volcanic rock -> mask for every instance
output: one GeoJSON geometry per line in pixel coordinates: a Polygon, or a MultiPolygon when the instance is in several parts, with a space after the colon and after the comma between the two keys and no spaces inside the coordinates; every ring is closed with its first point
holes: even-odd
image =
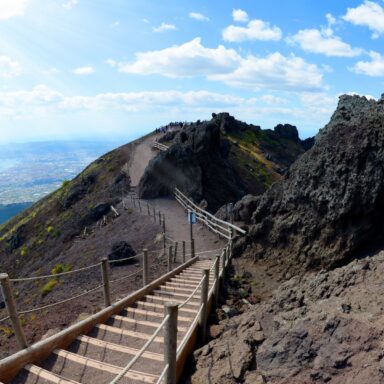
{"type": "Polygon", "coordinates": [[[108,256],[109,261],[110,260],[114,262],[110,265],[116,266],[125,264],[129,264],[135,262],[135,258],[133,258],[129,260],[120,261],[120,260],[129,258],[135,256],[136,254],[131,245],[125,241],[121,241],[114,244],[113,244],[111,252],[108,256]]]}
{"type": "MultiPolygon", "coordinates": [[[[281,182],[277,182],[261,197],[252,201],[253,206],[252,225],[246,238],[237,248],[238,254],[247,247],[247,254],[257,259],[261,258],[274,259],[293,269],[301,269],[338,266],[357,256],[361,250],[376,243],[382,243],[381,223],[384,211],[384,100],[375,101],[358,96],[345,96],[340,97],[339,104],[329,123],[320,132],[313,147],[299,158],[291,167],[281,182]]],[[[247,199],[237,204],[239,207],[248,206],[247,199]]]]}

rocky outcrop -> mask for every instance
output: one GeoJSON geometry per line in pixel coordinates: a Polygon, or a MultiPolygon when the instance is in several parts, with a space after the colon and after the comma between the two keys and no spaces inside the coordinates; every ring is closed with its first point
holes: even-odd
{"type": "Polygon", "coordinates": [[[111,253],[108,256],[108,260],[112,261],[111,265],[113,266],[117,266],[121,265],[128,264],[135,262],[135,258],[130,258],[136,255],[136,253],[130,244],[125,241],[120,241],[112,245],[111,253]],[[129,257],[129,260],[125,260],[123,259],[128,259],[129,257]]]}
{"type": "Polygon", "coordinates": [[[235,201],[245,194],[244,186],[242,181],[228,161],[229,143],[221,141],[222,118],[218,115],[210,121],[188,125],[176,136],[174,144],[166,151],[161,153],[150,162],[139,184],[139,195],[143,198],[152,198],[171,194],[175,185],[189,196],[198,202],[205,199],[211,209],[215,210],[227,201],[235,201]]]}
{"type": "MultiPolygon", "coordinates": [[[[315,145],[293,164],[281,182],[276,183],[249,208],[253,209],[252,224],[249,229],[248,236],[237,243],[238,254],[244,251],[256,259],[267,258],[294,269],[315,268],[322,266],[333,267],[341,264],[349,260],[365,248],[382,241],[381,223],[384,211],[384,98],[376,102],[359,96],[342,96],[329,124],[317,135],[315,145]]],[[[243,206],[249,206],[247,200],[237,204],[239,215],[243,206]]]]}
{"type": "Polygon", "coordinates": [[[215,338],[195,353],[195,370],[191,379],[191,384],[201,384],[209,382],[213,384],[252,384],[258,383],[281,384],[334,383],[363,384],[378,384],[384,382],[384,360],[382,348],[382,316],[384,305],[384,299],[378,287],[384,282],[384,252],[362,260],[356,260],[345,266],[328,272],[324,270],[319,273],[311,273],[304,277],[294,277],[279,286],[269,301],[253,305],[248,303],[243,314],[221,320],[218,324],[211,326],[211,336],[215,338]]]}
{"type": "Polygon", "coordinates": [[[159,140],[167,143],[171,147],[166,151],[161,153],[150,162],[139,184],[139,193],[141,197],[148,198],[169,195],[176,185],[197,202],[203,199],[207,201],[209,210],[215,211],[224,204],[237,201],[247,193],[259,194],[265,191],[274,180],[281,178],[280,174],[299,156],[305,151],[303,143],[299,138],[296,127],[289,125],[280,125],[274,130],[263,130],[258,126],[242,122],[227,113],[212,114],[212,119],[208,121],[185,124],[177,130],[166,132],[159,140]]]}

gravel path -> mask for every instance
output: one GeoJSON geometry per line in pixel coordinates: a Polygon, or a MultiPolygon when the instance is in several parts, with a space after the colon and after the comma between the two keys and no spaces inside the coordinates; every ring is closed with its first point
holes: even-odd
{"type": "MultiPolygon", "coordinates": [[[[187,242],[187,253],[189,253],[190,245],[190,229],[187,220],[187,216],[185,211],[177,201],[173,198],[158,198],[145,201],[154,206],[156,209],[165,214],[165,219],[167,236],[175,241],[179,241],[179,251],[183,240],[187,242]]],[[[151,148],[151,145],[156,136],[150,136],[137,143],[130,166],[130,173],[132,185],[137,186],[142,176],[149,161],[157,155],[158,151],[151,148]]],[[[225,242],[201,224],[198,223],[193,226],[193,232],[195,240],[195,248],[196,252],[200,252],[219,248],[223,246],[225,242]]]]}

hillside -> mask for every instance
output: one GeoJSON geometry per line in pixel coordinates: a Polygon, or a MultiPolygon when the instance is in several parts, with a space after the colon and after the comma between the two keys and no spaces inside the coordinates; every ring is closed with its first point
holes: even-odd
{"type": "Polygon", "coordinates": [[[17,214],[32,205],[32,203],[28,202],[24,202],[26,203],[5,204],[0,204],[0,224],[4,223],[17,214]]]}
{"type": "Polygon", "coordinates": [[[299,139],[296,127],[288,125],[279,125],[273,130],[263,130],[258,126],[247,124],[237,120],[227,113],[213,114],[210,121],[199,121],[189,124],[175,124],[158,140],[170,147],[168,151],[160,153],[156,158],[151,161],[139,185],[139,192],[142,197],[153,197],[169,195],[175,185],[184,190],[186,194],[198,202],[205,200],[209,211],[214,212],[224,204],[236,201],[248,193],[261,194],[274,182],[281,179],[282,175],[296,158],[304,153],[313,143],[311,139],[304,141],[299,139]]]}

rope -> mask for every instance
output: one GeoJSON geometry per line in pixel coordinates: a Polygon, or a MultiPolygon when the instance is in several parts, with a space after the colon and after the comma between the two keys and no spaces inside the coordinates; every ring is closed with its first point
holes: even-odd
{"type": "Polygon", "coordinates": [[[178,305],[179,309],[183,308],[193,297],[196,293],[198,289],[199,289],[201,285],[204,281],[206,277],[205,275],[204,275],[195,289],[191,294],[185,301],[178,305]]]}
{"type": "Polygon", "coordinates": [[[102,285],[100,285],[96,287],[83,293],[72,297],[68,299],[62,300],[62,301],[50,304],[40,307],[33,309],[23,311],[19,311],[19,315],[22,314],[26,314],[30,313],[35,312],[49,308],[71,301],[86,295],[97,290],[102,287],[104,286],[102,285]]]}
{"type": "Polygon", "coordinates": [[[140,270],[132,274],[125,276],[122,277],[114,280],[111,280],[110,283],[114,283],[122,280],[127,279],[142,272],[143,270],[144,269],[140,269],[140,270]]]}
{"type": "Polygon", "coordinates": [[[55,277],[59,277],[61,276],[73,274],[87,270],[97,267],[101,265],[101,263],[98,263],[93,265],[82,268],[76,270],[65,272],[55,274],[45,275],[33,277],[20,278],[14,279],[10,279],[11,282],[20,282],[37,280],[55,277]]]}
{"type": "Polygon", "coordinates": [[[113,263],[118,263],[134,259],[142,256],[143,254],[144,253],[140,253],[140,254],[126,258],[122,259],[112,260],[108,260],[108,263],[112,264],[113,263]]]}
{"type": "Polygon", "coordinates": [[[191,335],[194,328],[200,317],[201,312],[204,306],[202,303],[194,319],[187,332],[184,336],[180,344],[177,349],[177,357],[184,346],[191,335]]]}
{"type": "Polygon", "coordinates": [[[10,319],[9,315],[8,317],[6,317],[2,319],[0,319],[0,323],[10,319]]]}
{"type": "Polygon", "coordinates": [[[164,379],[165,375],[167,372],[169,368],[169,364],[167,364],[161,374],[159,378],[156,383],[156,384],[160,384],[163,379],[164,379]]]}
{"type": "Polygon", "coordinates": [[[110,384],[117,384],[125,375],[137,361],[142,355],[157,336],[159,334],[163,327],[169,319],[171,315],[166,315],[163,320],[151,337],[144,345],[140,350],[135,356],[122,371],[110,384]]]}

